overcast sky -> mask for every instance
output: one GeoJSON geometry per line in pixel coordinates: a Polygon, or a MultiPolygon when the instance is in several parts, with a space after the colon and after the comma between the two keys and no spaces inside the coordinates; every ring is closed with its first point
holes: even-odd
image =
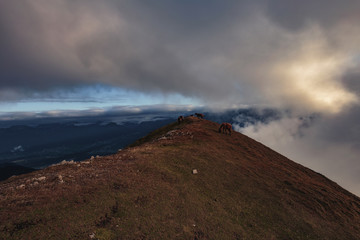
{"type": "Polygon", "coordinates": [[[93,107],[109,107],[117,105],[182,104],[197,106],[203,105],[211,109],[221,109],[245,106],[260,108],[269,107],[283,111],[283,118],[266,124],[260,123],[239,130],[261,141],[292,159],[326,175],[348,189],[360,195],[360,109],[359,105],[360,79],[360,1],[356,0],[257,0],[229,0],[225,1],[205,0],[158,0],[154,1],[142,0],[18,0],[20,1],[0,1],[0,113],[21,111],[78,110],[93,107]],[[317,116],[309,122],[308,116],[317,116]]]}

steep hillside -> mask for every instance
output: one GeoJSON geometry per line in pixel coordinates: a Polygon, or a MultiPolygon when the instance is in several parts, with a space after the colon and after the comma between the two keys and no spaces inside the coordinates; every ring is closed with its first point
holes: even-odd
{"type": "Polygon", "coordinates": [[[323,176],[290,160],[259,143],[239,133],[234,133],[230,136],[217,132],[219,125],[210,121],[189,117],[182,124],[173,123],[155,131],[126,149],[110,156],[99,157],[78,163],[64,163],[25,175],[14,177],[0,183],[0,239],[282,239],[360,239],[360,199],[323,176]],[[193,169],[197,169],[197,174],[193,174],[193,169]]]}

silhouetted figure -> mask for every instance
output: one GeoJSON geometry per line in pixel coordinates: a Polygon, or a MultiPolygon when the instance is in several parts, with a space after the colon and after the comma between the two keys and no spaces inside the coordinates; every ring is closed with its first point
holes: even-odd
{"type": "Polygon", "coordinates": [[[195,115],[199,118],[203,119],[204,118],[204,114],[200,113],[195,113],[195,115]]]}
{"type": "Polygon", "coordinates": [[[184,121],[184,117],[183,116],[179,116],[178,118],[178,122],[179,124],[184,121]]]}
{"type": "Polygon", "coordinates": [[[223,123],[220,125],[219,132],[220,134],[222,129],[222,132],[226,134],[228,131],[229,135],[231,135],[232,127],[233,126],[229,123],[223,123]]]}

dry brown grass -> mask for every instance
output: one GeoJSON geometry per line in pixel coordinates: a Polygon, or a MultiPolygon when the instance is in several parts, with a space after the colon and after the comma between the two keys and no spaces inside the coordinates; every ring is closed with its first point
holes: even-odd
{"type": "Polygon", "coordinates": [[[291,161],[261,144],[239,133],[235,133],[231,136],[217,133],[218,124],[205,120],[190,117],[180,124],[174,123],[160,129],[139,140],[130,147],[114,155],[97,158],[80,163],[55,166],[25,175],[11,178],[0,184],[0,239],[89,239],[91,234],[98,239],[360,239],[360,199],[321,175],[291,161]],[[45,176],[47,180],[39,181],[36,185],[34,179],[45,176]],[[199,174],[192,174],[192,169],[197,169],[199,174]]]}

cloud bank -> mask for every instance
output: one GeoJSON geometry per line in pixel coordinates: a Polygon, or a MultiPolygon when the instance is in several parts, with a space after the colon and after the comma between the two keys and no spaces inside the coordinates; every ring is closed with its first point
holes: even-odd
{"type": "Polygon", "coordinates": [[[67,1],[23,0],[0,2],[0,32],[1,64],[1,100],[15,99],[28,96],[29,91],[43,92],[54,89],[103,84],[146,92],[177,93],[190,97],[198,97],[205,102],[226,107],[242,104],[262,104],[328,112],[338,112],[344,107],[358,102],[358,95],[343,82],[344,76],[352,73],[359,64],[359,47],[360,33],[359,18],[356,10],[360,4],[351,0],[340,3],[333,1],[301,2],[274,0],[264,1],[209,1],[205,3],[201,1],[159,1],[151,4],[145,1],[67,1]]]}
{"type": "Polygon", "coordinates": [[[277,151],[289,158],[318,172],[323,174],[360,197],[360,180],[359,176],[360,166],[359,162],[360,150],[360,125],[358,122],[360,115],[360,109],[356,107],[338,117],[338,115],[326,116],[320,114],[306,115],[308,116],[294,114],[290,112],[278,112],[277,118],[269,121],[261,121],[254,119],[247,120],[248,124],[242,127],[237,123],[241,122],[234,118],[234,129],[251,137],[277,151]]]}

